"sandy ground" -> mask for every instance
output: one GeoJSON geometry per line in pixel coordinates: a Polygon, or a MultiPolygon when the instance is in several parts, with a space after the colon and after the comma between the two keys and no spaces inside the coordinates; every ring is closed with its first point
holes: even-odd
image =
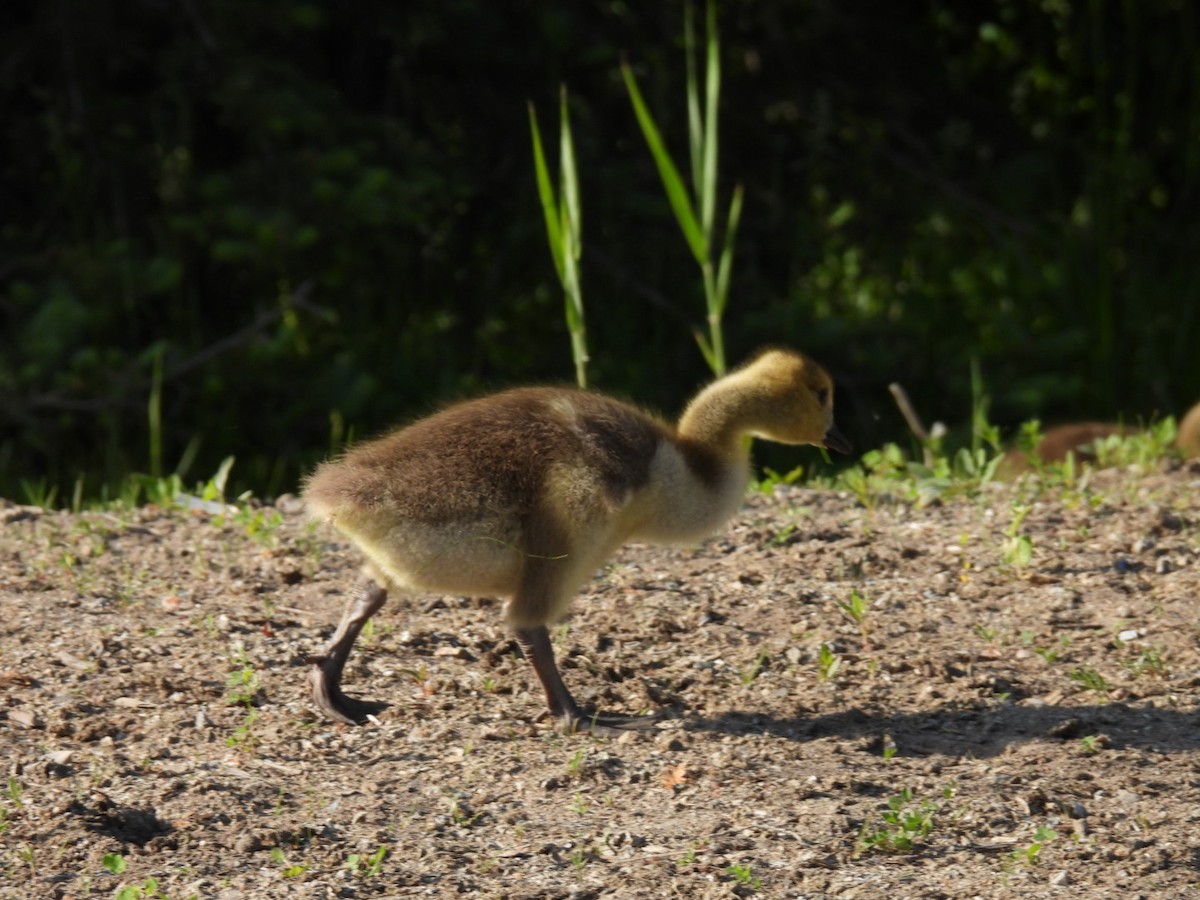
{"type": "Polygon", "coordinates": [[[566,678],[580,699],[613,712],[659,711],[658,728],[613,739],[559,735],[541,718],[542,694],[489,598],[422,597],[389,601],[347,667],[347,691],[391,704],[374,723],[354,729],[318,720],[306,694],[304,656],[322,646],[357,580],[357,556],[333,535],[305,524],[294,499],[221,517],[176,509],[70,515],[0,503],[0,739],[5,749],[0,801],[0,897],[112,897],[122,885],[167,898],[498,897],[526,898],[659,897],[927,898],[1200,896],[1200,657],[1196,614],[1200,582],[1200,463],[1167,462],[1155,471],[1105,470],[1082,486],[997,485],[921,508],[893,497],[791,488],[752,498],[726,534],[689,551],[630,546],[590,583],[554,636],[566,678]]]}

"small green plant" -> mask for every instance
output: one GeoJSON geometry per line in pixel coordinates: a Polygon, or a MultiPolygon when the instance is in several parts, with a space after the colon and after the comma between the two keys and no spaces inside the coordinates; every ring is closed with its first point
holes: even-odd
{"type": "Polygon", "coordinates": [[[22,492],[28,505],[44,509],[52,509],[57,498],[58,489],[56,485],[51,485],[43,478],[33,481],[22,478],[19,482],[22,492]]]}
{"type": "Polygon", "coordinates": [[[885,761],[891,761],[898,753],[898,746],[894,739],[891,735],[884,735],[882,743],[882,755],[885,761]]]}
{"type": "Polygon", "coordinates": [[[226,745],[232,748],[251,748],[255,742],[253,727],[261,715],[255,705],[256,698],[261,686],[258,674],[245,654],[244,648],[236,646],[230,657],[235,666],[227,678],[228,693],[226,699],[228,703],[244,707],[245,714],[242,720],[232,733],[226,739],[226,745]]]}
{"type": "Polygon", "coordinates": [[[287,878],[297,878],[304,874],[310,867],[306,864],[290,864],[287,859],[285,852],[280,847],[276,847],[271,850],[269,855],[272,863],[280,867],[282,877],[287,878]]]}
{"type": "Polygon", "coordinates": [[[1150,467],[1175,452],[1174,445],[1177,434],[1176,422],[1171,416],[1142,428],[1128,431],[1124,434],[1113,434],[1095,441],[1092,448],[1095,454],[1097,465],[1102,467],[1135,465],[1144,468],[1150,467]]]}
{"type": "Polygon", "coordinates": [[[114,900],[167,900],[167,896],[158,890],[158,881],[153,878],[148,878],[141,884],[121,886],[114,894],[114,900]]]}
{"type": "Polygon", "coordinates": [[[989,646],[994,646],[996,642],[998,635],[997,629],[993,626],[985,626],[981,624],[974,627],[975,634],[989,646]]]}
{"type": "Polygon", "coordinates": [[[274,546],[278,541],[278,531],[283,523],[282,514],[277,510],[272,509],[264,510],[247,505],[241,507],[233,517],[234,522],[244,528],[246,535],[261,546],[274,546]]]}
{"type": "Polygon", "coordinates": [[[252,706],[260,687],[259,677],[252,664],[246,657],[243,649],[238,648],[233,655],[234,668],[230,673],[227,679],[227,685],[229,692],[226,699],[229,703],[252,706]]]}
{"type": "Polygon", "coordinates": [[[759,492],[768,495],[772,494],[777,486],[796,484],[802,480],[804,473],[804,466],[797,466],[784,475],[769,467],[764,467],[762,478],[754,482],[754,489],[759,492]]]}
{"type": "Polygon", "coordinates": [[[586,751],[582,749],[577,750],[568,763],[567,768],[568,773],[573,777],[577,776],[581,773],[586,757],[586,751]]]}
{"type": "Polygon", "coordinates": [[[740,681],[743,686],[748,686],[767,668],[770,660],[770,655],[766,649],[762,649],[756,656],[755,660],[749,665],[740,671],[739,676],[740,681]]]}
{"type": "Polygon", "coordinates": [[[581,816],[587,815],[590,811],[591,807],[591,803],[583,797],[581,793],[577,792],[576,793],[570,807],[574,812],[581,816]]]}
{"type": "Polygon", "coordinates": [[[1040,825],[1036,830],[1033,842],[1026,847],[1018,849],[1012,852],[1011,859],[1016,863],[1021,865],[1034,866],[1040,862],[1040,855],[1045,846],[1056,839],[1057,833],[1052,829],[1040,825]]]}
{"type": "Polygon", "coordinates": [[[922,800],[919,804],[913,805],[913,790],[907,787],[887,800],[887,808],[881,815],[881,824],[872,827],[871,823],[864,823],[856,846],[859,853],[869,850],[888,853],[910,853],[917,842],[928,836],[933,830],[935,816],[941,807],[931,800],[922,800]]]}
{"type": "Polygon", "coordinates": [[[352,873],[363,878],[373,878],[381,875],[383,863],[388,853],[386,846],[380,846],[374,853],[368,856],[361,854],[352,854],[347,857],[344,867],[352,873]]]}
{"type": "Polygon", "coordinates": [[[761,879],[754,875],[750,866],[735,863],[726,868],[726,873],[732,877],[737,884],[748,888],[756,892],[761,890],[761,879]]]}
{"type": "Polygon", "coordinates": [[[577,875],[581,875],[584,868],[591,858],[591,854],[585,848],[577,848],[572,851],[569,858],[576,871],[577,875]]]}
{"type": "Polygon", "coordinates": [[[1094,755],[1100,752],[1102,748],[1099,735],[1088,735],[1081,738],[1080,743],[1082,752],[1086,755],[1094,755]]]}
{"type": "Polygon", "coordinates": [[[1020,574],[1030,563],[1032,556],[1032,540],[1028,535],[1018,533],[1025,519],[1031,511],[1031,506],[1018,504],[1013,507],[1013,519],[1004,533],[1005,539],[1003,545],[1003,559],[1004,563],[1011,566],[1020,574]]]}
{"type": "Polygon", "coordinates": [[[849,601],[839,601],[837,605],[844,615],[857,625],[859,629],[863,652],[869,652],[869,639],[867,619],[869,614],[869,604],[865,596],[852,588],[849,601]]]}
{"type": "Polygon", "coordinates": [[[798,527],[796,523],[792,522],[785,525],[772,535],[770,540],[773,546],[784,546],[796,531],[798,527]]]}
{"type": "Polygon", "coordinates": [[[231,748],[251,749],[256,742],[254,727],[261,715],[258,710],[252,707],[248,707],[242,720],[235,728],[233,732],[226,739],[226,745],[231,748]]]}
{"type": "Polygon", "coordinates": [[[696,862],[698,853],[698,849],[695,844],[691,844],[688,848],[676,861],[676,867],[683,868],[693,866],[696,862]]]}
{"type": "Polygon", "coordinates": [[[461,827],[469,827],[479,820],[484,813],[478,812],[473,812],[466,803],[457,798],[452,798],[449,803],[449,811],[451,818],[455,824],[461,827]]]}
{"type": "Polygon", "coordinates": [[[1071,642],[1068,636],[1064,635],[1060,637],[1058,647],[1035,647],[1034,652],[1044,660],[1048,664],[1056,662],[1061,656],[1064,651],[1069,647],[1071,642]]]}
{"type": "Polygon", "coordinates": [[[822,642],[817,655],[818,675],[819,681],[827,681],[835,677],[840,668],[841,659],[829,642],[822,642]]]}
{"type": "Polygon", "coordinates": [[[1123,660],[1122,664],[1135,678],[1145,675],[1160,677],[1166,677],[1169,671],[1164,656],[1163,648],[1160,646],[1141,648],[1134,656],[1123,660]]]}
{"type": "Polygon", "coordinates": [[[1077,669],[1070,673],[1069,678],[1086,690],[1092,691],[1106,697],[1112,688],[1102,674],[1092,668],[1084,666],[1077,669]]]}
{"type": "Polygon", "coordinates": [[[23,787],[15,776],[10,776],[7,780],[6,784],[3,790],[3,796],[19,810],[25,806],[22,799],[23,793],[23,787]]]}
{"type": "Polygon", "coordinates": [[[104,869],[114,876],[119,876],[125,872],[128,864],[124,856],[118,853],[112,852],[103,855],[102,860],[102,865],[104,869]]]}
{"type": "Polygon", "coordinates": [[[14,854],[18,860],[25,863],[29,868],[29,875],[31,883],[36,882],[37,878],[37,861],[35,849],[28,844],[22,844],[15,849],[14,854]]]}

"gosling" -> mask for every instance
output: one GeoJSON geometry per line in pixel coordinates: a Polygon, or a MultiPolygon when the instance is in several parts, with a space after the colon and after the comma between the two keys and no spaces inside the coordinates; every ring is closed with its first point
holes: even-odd
{"type": "Polygon", "coordinates": [[[363,551],[367,578],[359,598],[350,601],[332,638],[320,654],[310,657],[309,682],[316,705],[332,720],[358,725],[385,705],[350,698],[340,689],[344,665],[363,626],[384,604],[389,593],[436,592],[506,597],[505,618],[543,687],[550,713],[564,731],[608,734],[646,726],[654,717],[605,716],[577,704],[558,671],[547,627],[565,613],[575,592],[620,546],[633,539],[665,544],[692,544],[719,531],[740,508],[750,476],[749,437],[851,452],[851,444],[833,422],[834,386],[826,370],[806,356],[788,349],[768,349],[698,392],[674,426],[621,401],[597,393],[568,388],[523,387],[460,403],[377,439],[355,446],[339,459],[321,464],[305,483],[304,498],[310,514],[331,524],[363,551]]]}

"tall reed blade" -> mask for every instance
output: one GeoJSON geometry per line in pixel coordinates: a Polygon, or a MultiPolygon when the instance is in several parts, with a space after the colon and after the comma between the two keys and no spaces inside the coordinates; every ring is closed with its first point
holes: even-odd
{"type": "Polygon", "coordinates": [[[714,264],[712,253],[717,231],[715,217],[718,189],[718,119],[720,84],[720,57],[715,3],[709,0],[706,7],[706,27],[704,101],[702,111],[700,99],[700,81],[695,60],[695,40],[691,7],[686,5],[684,34],[686,59],[688,135],[694,198],[689,193],[649,111],[628,62],[622,63],[622,73],[635,114],[661,178],[668,200],[688,244],[700,267],[707,311],[708,335],[695,331],[697,343],[711,369],[719,376],[726,371],[722,321],[730,284],[734,242],[742,208],[743,190],[738,186],[731,202],[720,259],[714,264]]]}
{"type": "Polygon", "coordinates": [[[567,91],[563,86],[560,96],[560,160],[559,187],[557,197],[546,160],[534,105],[528,105],[538,192],[543,211],[550,251],[564,295],[565,318],[571,337],[572,354],[576,371],[576,380],[580,387],[587,387],[586,367],[588,360],[583,302],[579,273],[579,263],[582,251],[581,228],[581,210],[574,150],[570,129],[567,91]]]}
{"type": "Polygon", "coordinates": [[[695,214],[692,202],[679,171],[664,144],[656,124],[645,103],[629,63],[622,63],[622,72],[634,111],[658,171],[670,204],[686,240],[697,262],[703,264],[708,255],[707,241],[695,214]]]}

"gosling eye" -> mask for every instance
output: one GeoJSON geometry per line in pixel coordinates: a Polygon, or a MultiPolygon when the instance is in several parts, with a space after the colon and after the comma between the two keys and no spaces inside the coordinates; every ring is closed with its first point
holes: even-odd
{"type": "Polygon", "coordinates": [[[815,392],[820,406],[824,407],[827,403],[829,392],[827,388],[820,388],[815,392]]]}

